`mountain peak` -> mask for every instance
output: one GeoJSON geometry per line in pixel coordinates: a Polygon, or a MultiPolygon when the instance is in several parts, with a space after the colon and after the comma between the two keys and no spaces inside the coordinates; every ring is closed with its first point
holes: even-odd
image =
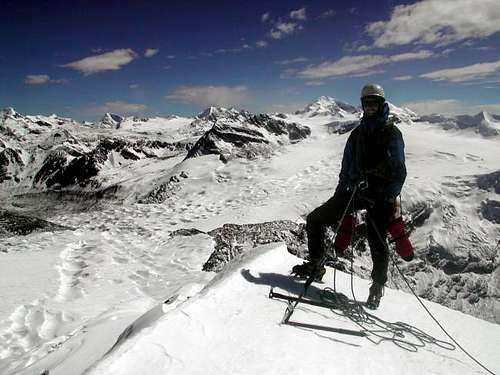
{"type": "Polygon", "coordinates": [[[356,114],[360,113],[360,110],[354,106],[336,99],[332,97],[328,96],[320,96],[317,100],[310,104],[306,106],[304,110],[296,111],[295,114],[301,115],[305,115],[309,117],[320,116],[335,116],[343,118],[356,114]]]}
{"type": "Polygon", "coordinates": [[[119,128],[121,123],[124,119],[124,118],[116,114],[111,113],[107,112],[103,117],[99,123],[98,126],[104,128],[119,128]]]}

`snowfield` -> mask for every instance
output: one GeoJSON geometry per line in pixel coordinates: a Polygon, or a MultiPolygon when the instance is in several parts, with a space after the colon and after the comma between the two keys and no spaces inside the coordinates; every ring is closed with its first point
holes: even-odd
{"type": "MultiPolygon", "coordinates": [[[[337,132],[339,123],[352,124],[359,120],[359,109],[329,98],[322,98],[300,113],[253,118],[249,112],[210,108],[195,119],[177,117],[146,119],[106,116],[100,124],[81,124],[54,116],[23,116],[12,110],[5,111],[0,126],[0,285],[0,374],[81,374],[87,371],[96,374],[324,373],[412,373],[460,374],[485,373],[459,350],[452,351],[430,344],[412,354],[388,341],[377,345],[362,337],[279,325],[286,304],[267,298],[271,286],[284,293],[300,293],[300,283],[286,276],[299,260],[287,252],[282,242],[251,251],[255,244],[244,238],[227,245],[232,256],[249,251],[247,256],[218,274],[201,270],[218,244],[208,232],[230,224],[250,224],[287,220],[301,224],[310,211],[333,195],[348,133],[337,132]],[[186,158],[188,151],[205,134],[211,134],[196,157],[186,158]],[[223,132],[213,131],[215,123],[228,125],[223,132]],[[310,135],[294,140],[292,135],[305,135],[305,127],[310,128],[310,135]]],[[[500,372],[497,352],[500,320],[500,273],[499,262],[500,212],[496,211],[500,190],[497,174],[500,157],[500,138],[480,131],[479,125],[496,126],[497,116],[485,114],[472,127],[443,126],[443,122],[427,121],[408,110],[390,106],[405,139],[408,177],[401,197],[406,215],[424,206],[429,215],[418,224],[410,237],[416,248],[416,260],[407,264],[398,263],[419,295],[441,304],[425,302],[453,336],[494,372],[500,372]]],[[[448,341],[407,290],[399,275],[392,274],[377,316],[389,321],[404,321],[437,338],[448,341]]],[[[293,320],[346,329],[358,329],[350,320],[323,308],[301,306],[293,320]]],[[[355,298],[366,300],[371,264],[366,252],[355,250],[355,298]]],[[[350,276],[337,271],[337,289],[350,297],[350,276]]],[[[314,284],[314,291],[333,285],[331,268],[323,284],[314,284]]]]}
{"type": "MultiPolygon", "coordinates": [[[[445,373],[464,374],[482,373],[458,349],[453,351],[432,343],[422,343],[415,337],[408,334],[401,339],[422,346],[417,352],[406,350],[390,341],[385,341],[375,344],[365,338],[341,333],[279,325],[286,303],[268,298],[270,287],[278,292],[296,295],[301,291],[301,283],[287,277],[288,270],[300,260],[287,253],[285,246],[271,245],[253,251],[249,256],[224,271],[198,295],[181,304],[177,308],[166,313],[162,318],[116,349],[88,374],[112,374],[119,375],[145,373],[154,374],[299,374],[304,373],[325,374],[338,373],[381,374],[398,374],[445,373]]],[[[494,372],[500,371],[497,348],[500,343],[500,326],[479,320],[428,302],[429,308],[439,321],[444,322],[459,342],[464,342],[481,361],[489,364],[494,372]]],[[[449,341],[411,295],[387,288],[382,306],[374,315],[390,322],[400,321],[419,329],[438,340],[449,341]]],[[[291,321],[349,330],[359,331],[359,327],[345,316],[332,313],[329,309],[307,305],[299,305],[291,321]]],[[[349,275],[338,272],[337,290],[351,297],[349,275]]],[[[356,299],[366,300],[369,282],[355,278],[355,291],[356,299]]],[[[316,296],[324,285],[314,283],[309,293],[316,296]]],[[[323,280],[331,285],[333,276],[331,268],[323,280]]],[[[368,337],[378,341],[376,337],[368,333],[368,337]]]]}

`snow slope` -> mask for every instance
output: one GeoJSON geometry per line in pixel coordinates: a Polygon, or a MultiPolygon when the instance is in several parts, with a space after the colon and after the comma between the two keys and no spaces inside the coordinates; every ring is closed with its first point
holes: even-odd
{"type": "MultiPolygon", "coordinates": [[[[290,267],[300,260],[288,254],[284,246],[274,244],[254,251],[243,260],[227,269],[199,295],[192,298],[167,313],[159,320],[118,347],[88,373],[93,375],[158,374],[336,374],[480,374],[479,368],[457,349],[453,351],[428,342],[416,352],[408,351],[389,341],[374,344],[363,337],[279,324],[285,308],[285,303],[267,298],[270,288],[282,293],[296,295],[300,290],[301,284],[287,276],[290,267]]],[[[479,320],[432,303],[427,303],[430,310],[449,330],[456,340],[463,343],[481,361],[488,365],[495,372],[500,372],[500,363],[497,350],[500,343],[500,326],[479,320]]],[[[421,330],[439,340],[449,341],[411,295],[387,288],[381,308],[373,314],[391,322],[401,321],[421,330]]],[[[334,314],[328,309],[306,305],[300,305],[290,320],[341,329],[358,331],[359,327],[345,316],[334,314]]],[[[338,272],[337,290],[350,296],[350,280],[348,275],[338,272]]],[[[363,300],[367,297],[368,282],[354,278],[356,299],[363,300]]],[[[327,285],[314,283],[310,292],[312,296],[327,285]]],[[[331,285],[333,275],[330,268],[324,280],[331,285]]],[[[402,339],[418,343],[414,337],[408,335],[402,339]]],[[[372,334],[368,333],[370,338],[377,340],[372,334]]]]}

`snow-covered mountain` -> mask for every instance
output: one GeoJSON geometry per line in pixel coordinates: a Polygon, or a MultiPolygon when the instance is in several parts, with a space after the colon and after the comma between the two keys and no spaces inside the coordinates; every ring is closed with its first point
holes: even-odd
{"type": "Polygon", "coordinates": [[[306,106],[303,110],[299,110],[294,113],[297,115],[304,115],[308,117],[323,116],[336,116],[341,118],[350,117],[354,114],[361,114],[361,109],[357,107],[353,106],[349,104],[328,96],[321,96],[315,101],[306,106]]]}
{"type": "Polygon", "coordinates": [[[121,123],[124,119],[124,118],[116,114],[108,113],[106,113],[101,120],[97,125],[98,127],[105,128],[110,128],[115,129],[119,128],[121,123]]]}
{"type": "Polygon", "coordinates": [[[437,114],[421,116],[418,121],[425,122],[437,125],[447,130],[451,129],[462,130],[471,130],[487,137],[497,136],[500,135],[500,115],[491,114],[484,111],[474,115],[468,115],[446,116],[437,114]]]}
{"type": "MultiPolygon", "coordinates": [[[[155,372],[161,360],[154,348],[166,347],[176,364],[186,359],[167,344],[150,339],[172,329],[179,351],[185,353],[189,338],[206,328],[210,338],[220,327],[193,312],[201,311],[226,322],[228,330],[243,326],[264,328],[269,334],[265,342],[276,348],[285,328],[288,342],[298,340],[308,347],[324,346],[323,333],[278,326],[279,316],[267,327],[270,315],[281,315],[284,305],[266,299],[269,284],[298,285],[287,276],[291,266],[299,260],[286,253],[282,244],[271,245],[270,255],[221,272],[239,256],[261,245],[281,241],[294,254],[305,256],[304,217],[333,194],[347,135],[331,131],[331,124],[359,121],[359,112],[310,116],[306,113],[277,116],[213,107],[194,118],[123,118],[118,129],[89,126],[58,117],[23,116],[12,110],[3,111],[0,120],[0,266],[2,297],[0,308],[0,374],[39,374],[50,368],[50,374],[80,374],[99,359],[119,341],[108,361],[98,364],[94,373],[155,372]],[[133,352],[151,359],[149,371],[141,360],[134,363],[133,352]],[[250,305],[262,311],[251,320],[244,312],[250,305]],[[221,310],[211,308],[206,301],[220,301],[221,310]],[[244,294],[251,296],[248,307],[241,304],[244,294]],[[203,290],[218,271],[221,276],[203,290]]],[[[417,294],[443,306],[430,305],[461,340],[468,340],[470,332],[455,327],[471,327],[475,336],[490,340],[497,330],[483,320],[499,323],[500,260],[498,250],[500,192],[498,164],[498,137],[472,136],[468,128],[451,133],[426,121],[415,123],[414,113],[391,106],[405,139],[408,176],[402,196],[405,219],[412,223],[411,239],[416,248],[416,259],[408,264],[394,258],[417,294]],[[484,319],[480,321],[446,309],[448,307],[484,319]]],[[[382,318],[402,320],[439,336],[416,307],[407,286],[392,269],[380,312],[382,318]]],[[[474,367],[456,353],[434,348],[422,352],[436,373],[472,372],[474,367]]],[[[365,299],[371,264],[365,239],[361,236],[354,251],[355,295],[365,299]]],[[[314,323],[353,329],[350,323],[313,309],[306,317],[314,323]]],[[[185,372],[193,373],[214,363],[206,354],[199,354],[185,372]]],[[[328,352],[342,351],[339,341],[350,340],[328,332],[328,352]]],[[[346,373],[367,368],[367,360],[342,362],[346,373]]],[[[491,344],[480,358],[496,370],[491,344]]],[[[266,354],[255,352],[259,359],[245,358],[253,373],[266,354]]],[[[355,341],[375,357],[381,346],[355,341]]],[[[379,363],[390,373],[404,370],[383,360],[379,363]]],[[[224,360],[220,370],[239,372],[224,360]]],[[[315,289],[331,286],[331,269],[326,284],[314,284],[315,289]]],[[[194,350],[207,353],[201,338],[194,350]]],[[[272,366],[270,359],[266,364],[278,374],[284,368],[272,366]]],[[[239,359],[236,344],[228,353],[239,359]]],[[[344,270],[350,267],[349,259],[341,259],[344,270]]],[[[423,358],[410,356],[404,360],[421,362],[423,358]]],[[[343,359],[355,356],[346,349],[343,359]]],[[[165,364],[163,372],[177,367],[165,364]]],[[[390,347],[391,359],[398,348],[390,347]]],[[[345,283],[348,275],[337,273],[345,283]]]]}

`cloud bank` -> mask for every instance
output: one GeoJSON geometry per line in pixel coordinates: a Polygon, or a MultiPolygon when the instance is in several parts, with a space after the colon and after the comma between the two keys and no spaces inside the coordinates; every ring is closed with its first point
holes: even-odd
{"type": "Polygon", "coordinates": [[[396,6],[393,10],[390,20],[371,23],[366,26],[365,30],[374,40],[374,46],[382,48],[397,45],[403,45],[412,43],[421,44],[428,44],[442,46],[469,39],[483,38],[492,35],[500,30],[500,8],[498,0],[425,0],[413,4],[396,6]]]}
{"type": "Polygon", "coordinates": [[[92,56],[63,65],[61,66],[77,70],[85,75],[89,75],[110,70],[118,70],[133,61],[138,55],[131,49],[118,49],[107,53],[92,56]]]}

